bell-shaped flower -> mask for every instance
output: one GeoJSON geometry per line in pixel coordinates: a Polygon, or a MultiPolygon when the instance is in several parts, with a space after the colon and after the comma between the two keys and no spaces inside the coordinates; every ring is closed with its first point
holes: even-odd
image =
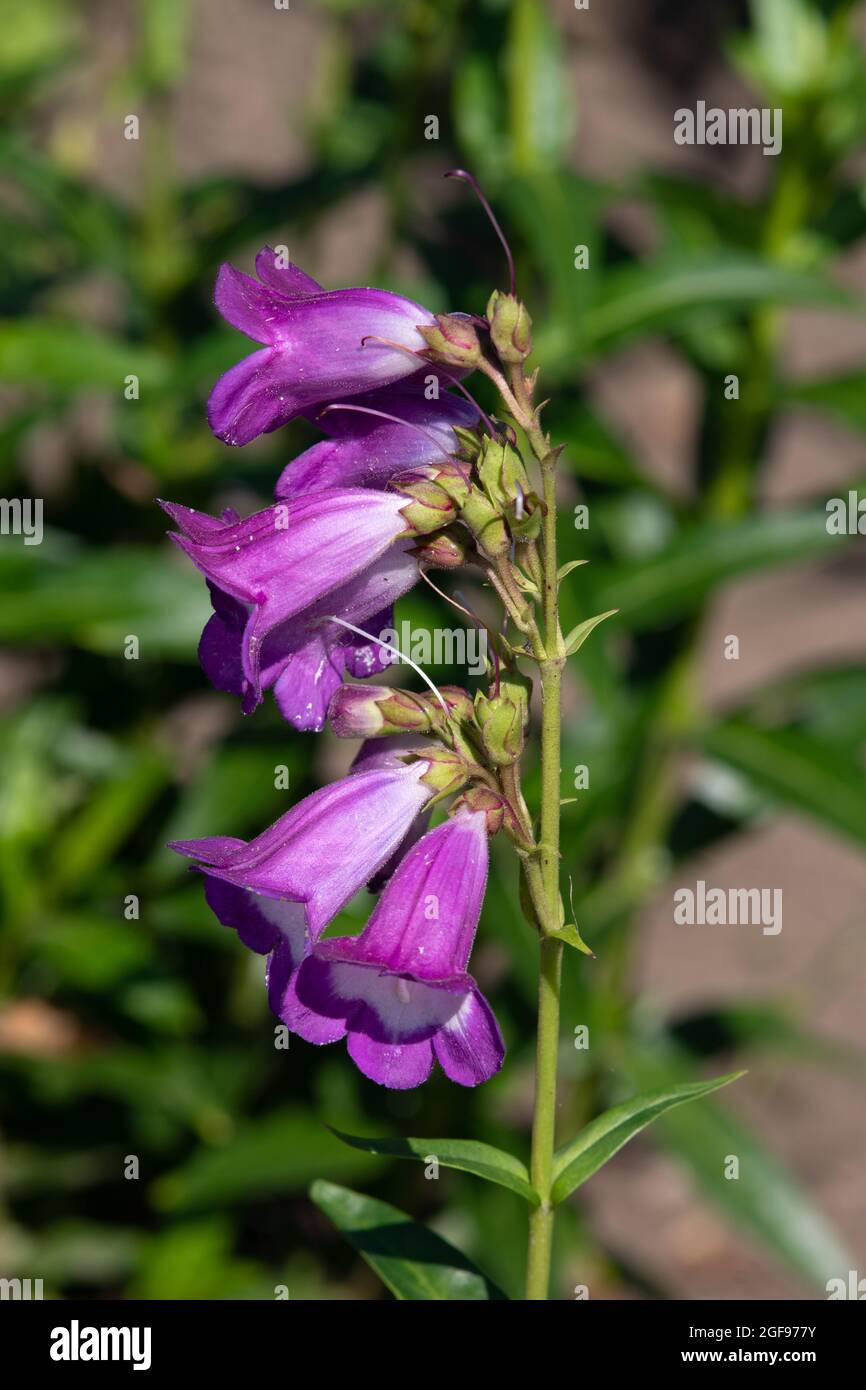
{"type": "Polygon", "coordinates": [[[275,429],[314,406],[398,382],[418,371],[417,354],[428,346],[418,327],[435,325],[434,315],[421,306],[392,292],[371,288],[352,288],[329,292],[266,246],[256,258],[257,280],[226,264],[219,271],[215,289],[215,304],[226,321],[263,346],[232,368],[214,385],[207,408],[212,431],[229,445],[241,445],[275,429]]]}
{"type": "MultiPolygon", "coordinates": [[[[326,721],[330,702],[346,673],[360,680],[384,671],[393,657],[380,644],[328,620],[332,615],[365,629],[375,637],[393,630],[393,601],[417,582],[418,562],[401,541],[366,571],[274,630],[263,642],[259,669],[261,690],[271,689],[284,719],[301,731],[321,731],[326,721]]],[[[240,696],[244,713],[251,713],[259,698],[243,671],[243,644],[249,608],[210,585],[214,614],[205,626],[199,646],[199,657],[203,670],[216,688],[240,696]]]]}
{"type": "Polygon", "coordinates": [[[346,667],[355,676],[374,674],[385,667],[380,652],[366,640],[346,642],[346,629],[324,620],[333,614],[358,626],[378,614],[377,636],[396,598],[411,588],[418,578],[418,566],[405,535],[407,498],[401,495],[346,488],[275,504],[242,521],[231,511],[217,519],[174,504],[162,504],[181,530],[172,536],[208,579],[215,611],[203,634],[199,658],[216,687],[241,694],[247,713],[260,702],[263,688],[274,687],[284,716],[300,728],[322,728],[331,697],[346,667]]]}
{"type": "Polygon", "coordinates": [[[196,868],[206,876],[206,899],[220,921],[235,929],[248,948],[262,954],[280,952],[281,967],[291,972],[344,905],[388,862],[409,834],[433,792],[422,780],[429,766],[422,758],[406,765],[395,746],[391,759],[365,767],[305,798],[260,835],[249,842],[227,836],[173,842],[170,848],[197,861],[196,868]]]}
{"type": "Polygon", "coordinates": [[[448,1077],[461,1085],[474,1086],[490,1078],[502,1064],[505,1048],[493,1013],[466,969],[483,901],[488,865],[487,833],[484,813],[464,810],[424,836],[410,849],[392,876],[362,934],[320,942],[295,973],[286,971],[278,954],[272,960],[269,983],[271,1006],[291,1030],[310,1042],[324,1044],[346,1037],[349,1054],[367,1078],[394,1089],[410,1089],[427,1080],[435,1057],[448,1077]]]}
{"type": "Polygon", "coordinates": [[[277,482],[276,498],[285,498],[333,487],[361,487],[384,488],[397,473],[439,463],[460,448],[454,427],[472,428],[479,420],[479,411],[469,401],[446,392],[429,401],[419,383],[413,387],[402,383],[384,390],[358,395],[344,403],[345,409],[338,402],[310,418],[330,437],[313,445],[287,465],[277,482]]]}

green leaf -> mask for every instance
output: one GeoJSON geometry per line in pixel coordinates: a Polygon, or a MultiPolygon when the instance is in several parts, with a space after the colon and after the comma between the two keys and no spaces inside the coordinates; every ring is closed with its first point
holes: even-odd
{"type": "Polygon", "coordinates": [[[352,1136],[330,1126],[331,1132],[344,1143],[358,1149],[381,1156],[420,1160],[426,1162],[435,1157],[440,1165],[470,1173],[505,1187],[518,1194],[533,1205],[538,1205],[538,1197],[530,1183],[528,1171],[523,1163],[512,1155],[486,1143],[470,1140],[416,1138],[383,1139],[352,1136]]]}
{"type": "Polygon", "coordinates": [[[856,372],[842,376],[830,377],[818,381],[800,383],[789,386],[785,392],[785,400],[796,404],[820,409],[838,417],[841,421],[862,431],[866,430],[866,372],[856,372]]]}
{"type": "Polygon", "coordinates": [[[583,940],[576,924],[569,923],[548,934],[591,958],[596,959],[595,953],[583,940]]]}
{"type": "Polygon", "coordinates": [[[545,6],[534,0],[515,0],[511,7],[506,64],[508,87],[509,127],[512,163],[515,170],[525,174],[539,169],[557,168],[569,142],[572,126],[567,74],[564,63],[564,52],[560,38],[545,6]]]}
{"type": "Polygon", "coordinates": [[[604,283],[604,292],[587,311],[584,327],[587,341],[596,349],[640,332],[679,326],[685,315],[720,306],[736,311],[758,303],[806,304],[818,303],[851,310],[859,306],[849,293],[814,274],[784,268],[753,256],[736,253],[714,253],[710,256],[678,257],[672,261],[657,260],[647,265],[630,266],[610,273],[604,283]]]}
{"type": "Polygon", "coordinates": [[[557,574],[558,581],[561,582],[576,568],[589,562],[585,559],[577,559],[569,562],[559,567],[557,574]]]}
{"type": "Polygon", "coordinates": [[[617,607],[632,627],[643,628],[681,617],[698,607],[709,592],[719,584],[734,577],[776,565],[790,564],[831,552],[837,553],[849,538],[828,535],[825,510],[810,509],[771,514],[725,523],[716,521],[697,526],[654,555],[638,563],[605,570],[593,565],[598,584],[594,591],[595,601],[617,607]]]}
{"type": "MultiPolygon", "coordinates": [[[[708,1100],[698,1108],[684,1106],[662,1116],[656,1132],[669,1149],[686,1161],[709,1198],[727,1215],[821,1291],[828,1280],[856,1266],[853,1253],[845,1249],[805,1191],[800,1188],[785,1166],[724,1110],[708,1100]],[[725,1176],[726,1159],[731,1154],[739,1159],[739,1177],[734,1181],[725,1176]]],[[[690,1056],[667,1044],[641,1039],[632,1052],[630,1069],[639,1085],[675,1085],[691,1064],[690,1056]]]]}
{"type": "Polygon", "coordinates": [[[298,1107],[279,1110],[248,1123],[225,1144],[198,1151],[177,1170],[157,1180],[154,1191],[156,1202],[163,1210],[188,1211],[225,1206],[303,1189],[323,1168],[350,1177],[366,1175],[374,1165],[365,1156],[348,1154],[325,1131],[309,1111],[298,1107]]]}
{"type": "Polygon", "coordinates": [[[393,1206],[320,1179],[314,1182],[310,1190],[310,1196],[400,1301],[471,1301],[502,1300],[506,1297],[474,1264],[446,1241],[393,1206]]]}
{"type": "Polygon", "coordinates": [[[702,1097],[739,1078],[744,1072],[736,1072],[707,1082],[687,1083],[639,1095],[597,1117],[569,1144],[557,1151],[554,1160],[553,1202],[558,1204],[596,1172],[633,1137],[672,1108],[702,1097]]]}
{"type": "Polygon", "coordinates": [[[16,643],[38,643],[52,639],[122,659],[127,635],[138,637],[142,663],[166,656],[194,661],[201,630],[211,612],[206,587],[190,566],[181,564],[165,548],[119,547],[89,550],[79,546],[71,537],[46,530],[41,546],[25,547],[18,537],[6,537],[0,545],[0,591],[15,591],[15,602],[0,605],[0,640],[16,643]]]}
{"type": "Polygon", "coordinates": [[[706,751],[744,773],[755,786],[777,800],[845,833],[861,844],[866,844],[866,783],[858,757],[846,755],[837,745],[830,744],[801,730],[759,728],[738,718],[706,730],[701,741],[706,751]]]}
{"type": "Polygon", "coordinates": [[[565,640],[565,655],[572,655],[579,649],[590,634],[601,622],[617,613],[619,609],[611,609],[583,621],[576,625],[569,633],[565,640]]]}
{"type": "Polygon", "coordinates": [[[137,376],[142,387],[149,389],[164,383],[169,374],[168,362],[148,346],[133,342],[124,342],[62,320],[31,319],[0,324],[0,375],[9,383],[41,386],[72,391],[90,387],[100,387],[116,391],[118,399],[122,399],[125,376],[132,374],[137,376]]]}

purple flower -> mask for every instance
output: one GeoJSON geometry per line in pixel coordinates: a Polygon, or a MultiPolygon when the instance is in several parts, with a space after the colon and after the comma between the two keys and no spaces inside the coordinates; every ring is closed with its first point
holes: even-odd
{"type": "Polygon", "coordinates": [[[338,912],[390,858],[405,839],[432,793],[421,780],[430,765],[422,759],[407,765],[398,758],[396,747],[388,764],[364,768],[308,796],[263,833],[248,843],[228,836],[173,842],[171,849],[199,861],[196,867],[206,878],[206,899],[221,923],[234,928],[248,948],[262,954],[278,952],[282,968],[292,971],[338,912]]]}
{"type": "Polygon", "coordinates": [[[281,268],[276,253],[266,246],[256,258],[257,280],[226,264],[221,267],[215,287],[215,303],[226,321],[265,347],[242,360],[217,382],[208,401],[208,419],[214,433],[230,445],[241,445],[284,424],[314,405],[389,385],[418,372],[418,360],[411,355],[428,347],[418,328],[435,324],[434,316],[423,307],[394,293],[369,287],[327,291],[293,265],[281,268]],[[400,346],[361,341],[370,337],[390,340],[400,346]]]}
{"type": "Polygon", "coordinates": [[[493,1013],[466,969],[483,900],[488,864],[486,823],[483,813],[464,811],[424,836],[405,856],[385,889],[364,931],[357,937],[342,937],[319,943],[296,971],[284,952],[274,953],[268,977],[271,1006],[289,1028],[312,1043],[325,1044],[347,1036],[349,1054],[366,1077],[394,1089],[410,1089],[427,1080],[435,1057],[448,1077],[461,1085],[474,1086],[490,1078],[501,1066],[505,1048],[493,1013]]]}
{"type": "Polygon", "coordinates": [[[373,675],[384,668],[380,649],[325,619],[332,614],[359,625],[373,619],[376,635],[387,627],[393,602],[416,582],[419,568],[408,539],[393,543],[408,528],[401,512],[408,499],[396,494],[344,488],[278,503],[242,521],[231,511],[217,519],[175,504],[161,504],[183,532],[172,537],[208,578],[215,613],[204,630],[198,652],[204,669],[217,688],[241,695],[247,713],[261,701],[263,689],[273,687],[283,715],[299,729],[322,728],[329,701],[347,668],[353,676],[373,675]]]}
{"type": "Polygon", "coordinates": [[[384,487],[399,472],[431,465],[456,452],[459,444],[452,426],[471,428],[479,421],[479,411],[468,401],[444,392],[436,400],[428,400],[418,385],[413,389],[401,381],[397,386],[355,396],[345,405],[364,409],[327,409],[311,418],[330,438],[317,443],[289,463],[283,471],[276,486],[277,499],[335,487],[384,487]],[[365,414],[366,410],[383,412],[407,423],[401,424],[377,414],[365,414]]]}

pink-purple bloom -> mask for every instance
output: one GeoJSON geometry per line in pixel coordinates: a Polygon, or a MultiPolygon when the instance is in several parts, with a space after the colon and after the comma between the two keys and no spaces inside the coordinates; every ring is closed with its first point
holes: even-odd
{"type": "Polygon", "coordinates": [[[348,1052],[365,1076],[393,1089],[415,1088],[428,1078],[435,1058],[451,1080],[469,1087],[487,1080],[500,1068],[504,1055],[503,1042],[493,1013],[467,968],[484,894],[488,864],[487,833],[484,813],[463,811],[425,835],[411,848],[390,879],[364,931],[357,937],[341,937],[319,943],[296,970],[280,952],[272,957],[268,979],[272,1007],[290,1029],[312,1043],[325,1044],[347,1037],[348,1052]]]}
{"type": "MultiPolygon", "coordinates": [[[[208,405],[211,427],[222,440],[239,446],[303,414],[329,436],[286,465],[276,487],[276,502],[245,519],[230,509],[218,517],[163,502],[178,529],[172,537],[205,576],[214,608],[198,646],[201,665],[216,688],[237,694],[249,714],[270,688],[285,719],[300,730],[320,730],[345,672],[358,679],[384,670],[390,656],[375,639],[393,624],[393,605],[420,577],[419,563],[452,563],[460,548],[443,528],[457,515],[450,494],[431,481],[459,448],[458,428],[474,428],[480,416],[475,406],[446,391],[428,400],[429,381],[441,373],[418,367],[434,317],[418,304],[378,289],[328,291],[267,247],[256,258],[257,279],[223,265],[214,294],[223,317],[264,347],[237,364],[215,386],[208,405]],[[432,532],[441,549],[418,551],[416,539],[432,532]]],[[[488,1079],[501,1065],[505,1049],[494,1016],[467,969],[489,868],[487,815],[465,805],[436,830],[427,830],[435,791],[455,785],[446,761],[418,735],[402,734],[364,743],[348,776],[311,794],[250,842],[222,836],[173,843],[172,848],[196,861],[210,908],[254,952],[267,956],[267,992],[272,1009],[295,1033],[316,1044],[346,1038],[349,1052],[365,1076],[403,1090],[425,1081],[436,1059],[449,1078],[469,1087],[488,1079]],[[381,896],[360,936],[321,940],[327,926],[364,885],[381,896]]]]}
{"type": "Polygon", "coordinates": [[[228,371],[212,389],[207,413],[213,433],[230,445],[243,445],[318,405],[399,382],[418,371],[418,354],[427,346],[418,326],[435,324],[434,316],[421,306],[397,294],[369,287],[327,291],[290,263],[284,266],[276,252],[266,246],[256,257],[257,280],[227,264],[220,267],[214,301],[225,320],[263,346],[228,371]]]}
{"type": "Polygon", "coordinates": [[[429,401],[419,385],[401,383],[383,390],[357,395],[344,403],[346,407],[327,407],[314,416],[314,423],[330,437],[313,445],[286,466],[275,487],[278,499],[335,487],[385,487],[398,473],[440,463],[459,448],[454,426],[470,428],[477,424],[479,412],[469,401],[446,392],[429,401]]]}
{"type": "Polygon", "coordinates": [[[299,729],[321,729],[330,699],[346,668],[354,676],[373,675],[384,668],[381,649],[327,619],[334,615],[361,627],[372,618],[376,635],[387,627],[393,602],[417,581],[419,570],[408,539],[397,541],[407,528],[401,512],[407,500],[398,494],[356,489],[334,489],[270,506],[244,520],[228,510],[218,519],[175,504],[162,504],[181,530],[172,537],[208,579],[215,611],[203,634],[199,651],[203,667],[217,688],[239,694],[248,713],[261,701],[263,689],[273,687],[283,715],[299,729]]]}
{"type": "Polygon", "coordinates": [[[395,756],[383,764],[366,767],[309,795],[252,841],[220,836],[172,843],[171,849],[197,861],[197,869],[206,876],[206,898],[221,923],[234,928],[247,946],[263,955],[278,951],[284,966],[296,967],[336,914],[387,862],[405,840],[432,793],[421,780],[430,765],[419,759],[408,765],[395,756]]]}

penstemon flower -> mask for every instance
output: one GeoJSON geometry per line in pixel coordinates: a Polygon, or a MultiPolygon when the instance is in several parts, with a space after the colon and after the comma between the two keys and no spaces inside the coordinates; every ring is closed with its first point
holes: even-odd
{"type": "Polygon", "coordinates": [[[391,604],[418,580],[418,562],[411,552],[412,521],[403,514],[412,505],[403,494],[345,489],[332,490],[272,506],[242,521],[234,512],[215,519],[166,502],[163,507],[181,529],[172,536],[209,581],[215,612],[203,635],[200,651],[203,666],[217,687],[241,694],[246,713],[261,701],[263,688],[274,687],[285,716],[299,728],[321,728],[329,700],[346,664],[354,675],[373,674],[383,668],[379,657],[369,650],[368,643],[347,642],[345,628],[320,626],[323,610],[357,624],[378,613],[379,631],[387,627],[391,604]]]}
{"type": "Polygon", "coordinates": [[[198,861],[197,868],[206,878],[206,898],[222,924],[233,927],[247,946],[263,955],[280,948],[296,965],[330,922],[360,888],[384,866],[414,828],[413,824],[435,791],[426,780],[431,764],[420,757],[409,765],[392,755],[310,795],[249,843],[226,836],[173,842],[170,848],[198,861]]]}
{"type": "Polygon", "coordinates": [[[331,437],[312,446],[287,465],[277,481],[276,498],[281,499],[334,487],[384,487],[401,471],[435,464],[458,450],[459,442],[453,427],[472,429],[479,421],[479,411],[466,399],[443,391],[435,400],[426,398],[424,383],[402,383],[384,390],[352,396],[345,403],[331,403],[312,417],[315,424],[331,437]]]}
{"type": "Polygon", "coordinates": [[[400,382],[418,371],[419,361],[411,355],[426,349],[421,327],[435,328],[436,320],[430,312],[414,302],[384,290],[361,288],[327,291],[292,264],[283,266],[277,253],[266,246],[255,260],[259,280],[223,264],[216,282],[215,303],[225,320],[252,339],[266,346],[242,360],[219,380],[209,398],[208,417],[213,433],[230,445],[243,445],[323,403],[400,382]]]}
{"type": "Polygon", "coordinates": [[[303,962],[296,976],[287,976],[281,958],[274,958],[269,979],[272,1006],[290,1029],[312,1043],[331,1043],[346,1036],[349,1055],[368,1078],[397,1090],[415,1087],[428,1078],[435,1058],[451,1080],[471,1087],[490,1078],[501,1066],[505,1047],[491,1010],[466,969],[482,905],[488,869],[487,824],[484,812],[463,810],[419,840],[397,867],[361,936],[322,941],[303,962]]]}
{"type": "MultiPolygon", "coordinates": [[[[272,504],[243,521],[234,511],[215,517],[163,503],[178,528],[173,537],[208,581],[214,609],[198,649],[203,667],[217,688],[235,693],[250,713],[268,688],[293,727],[365,740],[348,776],[310,795],[249,843],[223,836],[174,843],[204,877],[206,898],[218,919],[267,960],[266,985],[271,1010],[300,1038],[318,1045],[346,1039],[349,1054],[366,1078],[396,1090],[420,1086],[437,1065],[456,1084],[475,1087],[499,1071],[506,1053],[498,1024],[467,968],[484,898],[491,836],[507,837],[519,864],[521,909],[540,947],[536,1079],[530,1167],[491,1147],[445,1141],[456,1166],[503,1182],[531,1202],[526,1298],[547,1298],[554,1207],[574,1186],[599,1138],[561,1162],[554,1151],[561,967],[565,946],[591,954],[562,906],[559,851],[561,682],[565,662],[606,614],[584,620],[566,637],[559,626],[558,588],[579,560],[558,566],[556,477],[559,454],[542,427],[534,374],[524,366],[532,350],[530,317],[515,293],[513,259],[497,221],[471,176],[454,171],[474,187],[509,258],[510,291],[493,290],[483,316],[434,314],[382,289],[326,290],[266,247],[256,259],[257,280],[227,265],[219,273],[215,301],[226,320],[265,346],[233,367],[215,386],[208,405],[211,427],[226,443],[243,444],[303,414],[327,436],[282,468],[272,504]],[[470,564],[503,605],[501,630],[490,629],[487,689],[437,688],[419,666],[425,690],[343,683],[383,672],[395,650],[380,635],[393,625],[393,604],[431,569],[451,570],[470,564]],[[540,807],[532,815],[521,784],[534,680],[541,686],[540,807]],[[326,928],[364,885],[379,897],[360,935],[323,939],[326,928]],[[499,394],[498,414],[491,418],[475,405],[461,380],[473,370],[485,375],[499,394]]],[[[604,1140],[623,1142],[656,1115],[702,1088],[680,1088],[601,1125],[604,1140]]],[[[406,1153],[437,1153],[438,1140],[412,1141],[406,1153]]],[[[481,627],[467,605],[437,591],[481,627]]]]}

